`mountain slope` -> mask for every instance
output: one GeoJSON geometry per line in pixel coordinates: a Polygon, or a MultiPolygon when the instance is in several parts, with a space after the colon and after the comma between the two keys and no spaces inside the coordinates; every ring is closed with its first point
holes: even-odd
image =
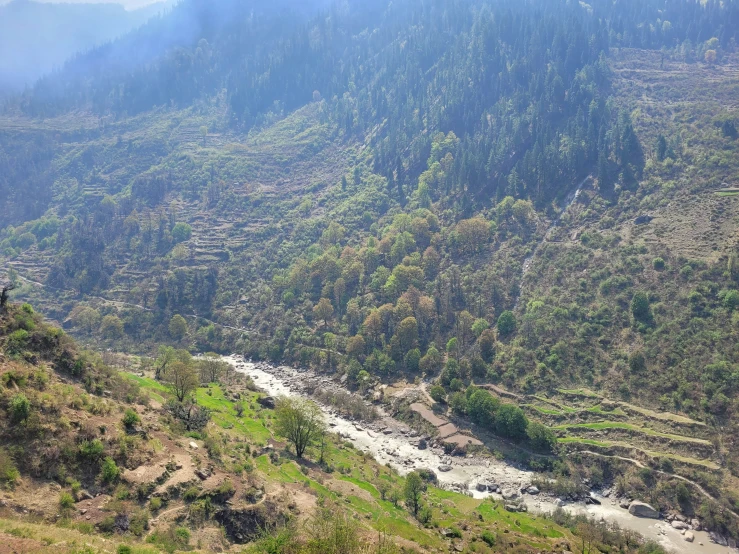
{"type": "MultiPolygon", "coordinates": [[[[16,552],[205,552],[242,551],[239,545],[249,544],[252,552],[316,552],[332,541],[341,540],[343,554],[411,552],[442,552],[474,544],[477,552],[532,552],[569,550],[579,553],[580,533],[588,543],[621,548],[623,552],[663,552],[655,544],[642,547],[637,539],[599,525],[559,515],[560,523],[542,517],[505,511],[500,503],[479,500],[424,485],[424,503],[430,507],[429,516],[444,529],[419,524],[398,502],[384,499],[405,480],[336,437],[329,437],[318,463],[296,459],[274,434],[273,411],[262,406],[252,384],[237,374],[221,375],[219,383],[203,384],[196,392],[196,403],[211,410],[213,421],[197,432],[189,432],[165,407],[171,393],[162,383],[124,370],[112,371],[97,355],[79,350],[66,334],[44,323],[29,305],[11,305],[0,317],[0,398],[2,447],[0,451],[0,538],[16,552]]],[[[118,357],[132,369],[129,357],[118,357]]]]}
{"type": "Polygon", "coordinates": [[[164,2],[129,12],[117,4],[59,4],[41,3],[28,0],[15,0],[0,7],[0,93],[17,92],[34,83],[37,78],[60,67],[70,58],[80,52],[86,51],[125,34],[139,26],[166,8],[164,2]]]}
{"type": "MultiPolygon", "coordinates": [[[[473,396],[478,385],[518,403],[528,416],[554,426],[562,449],[584,452],[570,465],[542,464],[564,489],[577,472],[709,521],[724,533],[737,535],[736,521],[695,490],[679,501],[665,474],[693,481],[731,511],[737,512],[736,424],[737,360],[736,125],[736,2],[667,2],[344,2],[307,15],[282,2],[245,20],[244,7],[225,3],[217,21],[185,39],[172,38],[179,48],[130,49],[133,68],[103,64],[152,32],[194,14],[211,22],[211,6],[187,1],[174,16],[76,62],[16,100],[0,122],[2,252],[22,289],[82,339],[111,348],[150,353],[160,341],[203,351],[228,351],[345,374],[347,384],[369,394],[382,383],[428,381],[436,403],[451,416],[477,419],[473,396]]],[[[506,429],[491,418],[480,418],[481,435],[506,429]]]]}

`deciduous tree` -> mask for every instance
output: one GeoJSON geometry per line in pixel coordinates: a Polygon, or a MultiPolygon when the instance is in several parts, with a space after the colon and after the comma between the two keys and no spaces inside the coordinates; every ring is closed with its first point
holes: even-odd
{"type": "Polygon", "coordinates": [[[322,411],[314,402],[305,399],[290,397],[282,397],[278,399],[276,410],[276,432],[287,439],[294,446],[297,458],[302,458],[307,448],[317,440],[325,433],[325,424],[322,411]]]}

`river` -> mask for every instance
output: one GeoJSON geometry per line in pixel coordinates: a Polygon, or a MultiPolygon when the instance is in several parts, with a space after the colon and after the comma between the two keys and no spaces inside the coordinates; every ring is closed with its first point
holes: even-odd
{"type": "MultiPolygon", "coordinates": [[[[442,487],[467,492],[477,498],[492,496],[501,499],[498,495],[478,492],[474,486],[479,482],[499,484],[502,488],[518,489],[531,483],[535,473],[498,460],[480,457],[463,458],[446,456],[441,450],[433,448],[418,450],[415,434],[404,424],[380,412],[380,418],[372,423],[350,421],[324,405],[327,422],[333,432],[352,442],[357,449],[371,454],[379,463],[388,464],[402,474],[421,468],[429,468],[435,471],[442,487]],[[437,469],[442,465],[451,466],[451,471],[441,472],[437,469]]],[[[633,517],[627,510],[620,508],[614,499],[598,497],[602,505],[586,505],[582,503],[567,503],[563,509],[575,514],[585,514],[590,517],[616,523],[622,528],[633,530],[660,544],[668,550],[677,554],[739,554],[737,550],[711,543],[708,533],[694,530],[695,539],[693,543],[686,542],[680,532],[665,521],[633,517]]],[[[306,380],[334,388],[339,387],[327,377],[317,375],[309,371],[251,363],[238,356],[229,356],[224,358],[240,372],[251,377],[257,386],[271,396],[302,396],[306,380]]],[[[524,495],[524,500],[530,512],[549,513],[556,509],[556,499],[542,495],[524,495]]]]}

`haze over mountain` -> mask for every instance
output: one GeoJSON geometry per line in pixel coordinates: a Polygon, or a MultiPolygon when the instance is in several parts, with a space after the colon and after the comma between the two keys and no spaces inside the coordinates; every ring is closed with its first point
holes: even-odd
{"type": "Polygon", "coordinates": [[[74,55],[122,35],[139,26],[174,2],[161,2],[131,3],[125,6],[120,3],[56,3],[27,0],[15,0],[0,6],[0,92],[16,91],[32,84],[39,77],[55,68],[60,68],[66,60],[74,55]]]}

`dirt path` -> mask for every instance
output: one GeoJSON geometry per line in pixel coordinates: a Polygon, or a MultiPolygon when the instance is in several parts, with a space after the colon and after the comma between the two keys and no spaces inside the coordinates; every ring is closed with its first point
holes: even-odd
{"type": "Polygon", "coordinates": [[[615,455],[609,455],[587,450],[578,451],[578,454],[584,454],[602,458],[616,459],[631,463],[640,468],[649,469],[654,472],[664,476],[678,479],[689,484],[709,499],[723,506],[726,511],[730,513],[738,519],[739,519],[739,514],[720,503],[718,499],[713,496],[700,485],[692,480],[676,474],[650,468],[640,461],[631,458],[615,455]]]}

